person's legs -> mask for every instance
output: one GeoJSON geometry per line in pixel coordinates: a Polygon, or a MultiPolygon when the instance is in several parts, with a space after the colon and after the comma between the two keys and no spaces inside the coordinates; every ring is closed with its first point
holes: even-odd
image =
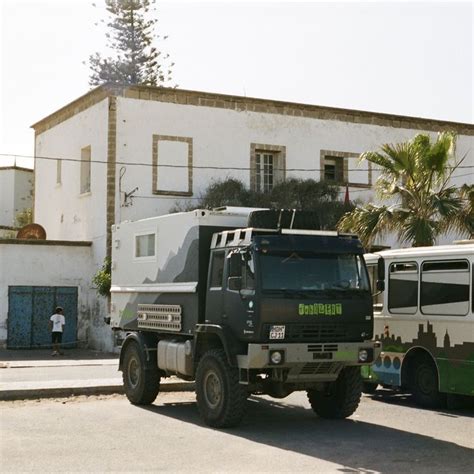
{"type": "Polygon", "coordinates": [[[58,343],[57,345],[58,349],[58,353],[61,355],[65,354],[64,353],[61,349],[62,337],[63,333],[62,332],[58,332],[58,343]]]}
{"type": "Polygon", "coordinates": [[[52,345],[53,351],[51,355],[53,356],[58,355],[59,351],[58,336],[58,332],[52,332],[52,345]]]}

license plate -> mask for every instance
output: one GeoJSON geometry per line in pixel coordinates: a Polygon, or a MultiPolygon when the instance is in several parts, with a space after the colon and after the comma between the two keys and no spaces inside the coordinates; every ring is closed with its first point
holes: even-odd
{"type": "Polygon", "coordinates": [[[270,330],[269,339],[284,339],[285,337],[285,326],[283,325],[274,325],[270,327],[270,330]]]}

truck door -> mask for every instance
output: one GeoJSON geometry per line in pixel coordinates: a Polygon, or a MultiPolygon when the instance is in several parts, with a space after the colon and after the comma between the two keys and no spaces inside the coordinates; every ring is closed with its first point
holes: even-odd
{"type": "Polygon", "coordinates": [[[250,253],[236,252],[227,259],[227,267],[225,287],[224,316],[225,324],[232,328],[236,335],[252,338],[258,329],[257,324],[255,301],[255,278],[253,262],[250,253]]]}
{"type": "Polygon", "coordinates": [[[208,282],[206,304],[206,323],[222,324],[223,306],[223,296],[222,291],[224,280],[224,274],[225,252],[224,250],[216,250],[211,253],[210,269],[208,282]]]}

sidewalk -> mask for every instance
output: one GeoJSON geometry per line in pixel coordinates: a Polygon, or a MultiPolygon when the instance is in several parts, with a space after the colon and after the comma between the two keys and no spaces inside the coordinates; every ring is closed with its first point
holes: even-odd
{"type": "MultiPolygon", "coordinates": [[[[63,397],[79,395],[89,395],[123,393],[122,374],[118,369],[118,354],[112,354],[83,349],[65,349],[64,355],[51,357],[51,350],[0,350],[0,400],[36,399],[40,398],[63,397]]],[[[160,391],[170,391],[193,390],[194,384],[182,381],[174,376],[161,380],[160,391]]]]}

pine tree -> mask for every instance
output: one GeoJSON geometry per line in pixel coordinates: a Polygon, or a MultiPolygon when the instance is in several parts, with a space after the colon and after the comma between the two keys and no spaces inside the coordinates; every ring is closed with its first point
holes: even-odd
{"type": "Polygon", "coordinates": [[[164,55],[153,46],[153,40],[161,37],[154,34],[155,26],[158,20],[149,15],[155,0],[105,0],[106,8],[109,14],[109,21],[107,25],[111,31],[106,33],[107,45],[113,52],[113,56],[103,57],[99,52],[89,56],[89,64],[91,71],[89,82],[91,86],[95,86],[110,82],[125,84],[137,84],[154,86],[163,85],[170,86],[172,67],[174,63],[165,65],[169,55],[164,55]]]}

